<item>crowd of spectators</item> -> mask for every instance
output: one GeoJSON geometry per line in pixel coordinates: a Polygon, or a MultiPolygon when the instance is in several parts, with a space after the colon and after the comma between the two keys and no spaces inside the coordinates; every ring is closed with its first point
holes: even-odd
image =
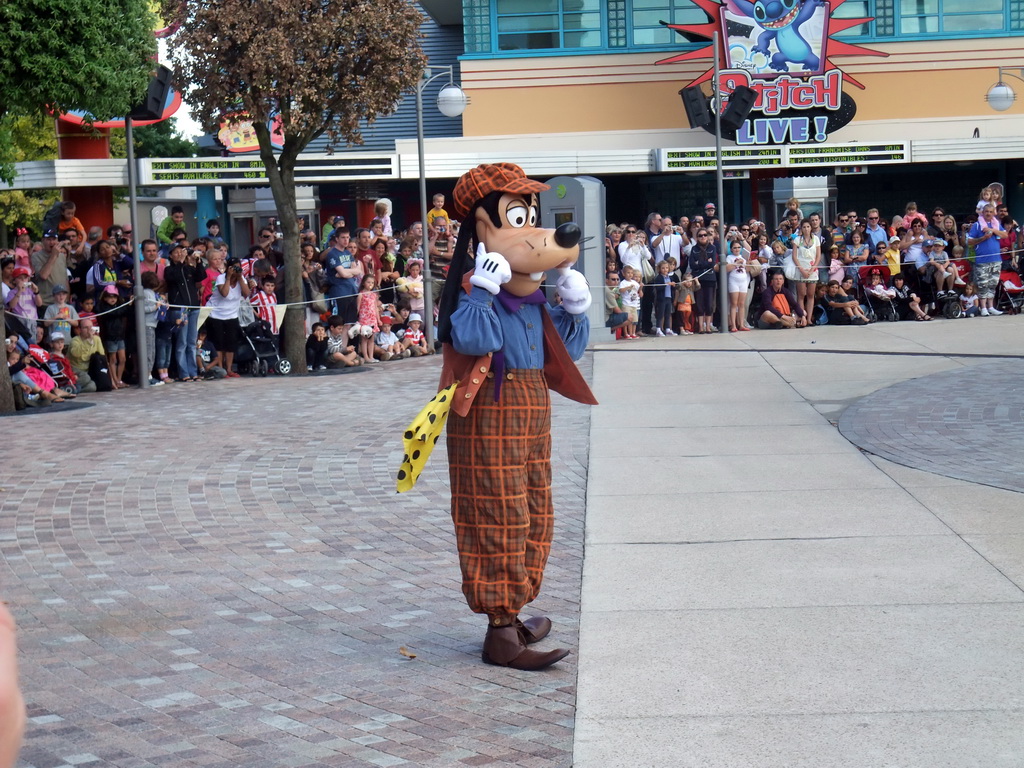
{"type": "Polygon", "coordinates": [[[206,221],[205,234],[189,239],[183,208],[176,206],[155,230],[155,237],[135,244],[130,226],[83,227],[73,202],[61,203],[59,219],[45,223],[41,240],[34,242],[25,229],[16,230],[15,248],[0,251],[6,326],[5,345],[17,406],[62,402],[79,394],[127,388],[144,376],[152,386],[239,377],[247,368],[237,362],[250,334],[262,333],[277,341],[283,309],[303,314],[306,328],[307,372],[369,364],[431,354],[423,334],[425,248],[436,279],[443,280],[459,228],[445,213],[443,195],[436,195],[428,219],[426,238],[420,221],[401,232],[392,231],[390,200],[379,200],[368,226],[349,230],[343,217],[334,217],[318,235],[300,220],[301,269],[290,275],[280,248],[281,230],[273,219],[258,230],[256,244],[241,252],[233,251],[222,237],[218,220],[206,221]],[[145,360],[136,359],[135,253],[140,261],[145,323],[145,360]],[[290,280],[302,280],[304,300],[293,306],[285,305],[285,287],[290,280]]]}
{"type": "MultiPolygon", "coordinates": [[[[189,240],[181,207],[177,207],[137,249],[129,226],[84,227],[72,202],[65,202],[38,242],[18,229],[14,248],[0,252],[8,363],[19,404],[56,403],[83,393],[123,389],[145,376],[151,385],[238,377],[248,363],[235,360],[252,328],[277,337],[288,282],[302,280],[303,301],[287,308],[305,316],[307,371],[372,364],[433,353],[422,332],[426,285],[439,297],[460,227],[444,210],[444,195],[437,194],[426,220],[393,232],[390,200],[378,200],[369,226],[352,229],[337,215],[317,233],[300,221],[301,259],[299,272],[288,273],[280,247],[281,230],[273,219],[258,230],[256,244],[240,253],[229,248],[215,219],[206,222],[206,234],[189,240]],[[136,360],[135,253],[139,253],[145,321],[145,360],[136,360]],[[424,255],[429,255],[429,280],[425,282],[424,255]]],[[[927,215],[909,202],[902,213],[885,218],[876,210],[839,212],[829,227],[815,211],[805,217],[794,199],[774,227],[753,218],[726,227],[724,247],[714,202],[696,216],[674,219],[651,212],[642,225],[625,224],[607,226],[605,300],[607,326],[621,339],[716,332],[719,278],[727,282],[729,332],[828,324],[865,325],[882,316],[929,322],[949,301],[961,304],[963,317],[999,315],[999,293],[1018,280],[1017,267],[1024,236],[1003,202],[1001,184],[982,189],[976,209],[959,220],[938,205],[927,215]],[[724,271],[719,255],[726,248],[724,271]]]]}
{"type": "Polygon", "coordinates": [[[606,324],[622,340],[646,335],[669,336],[717,332],[719,280],[727,281],[729,332],[797,328],[820,324],[866,325],[881,318],[927,322],[936,317],[984,317],[1003,314],[1005,307],[1017,308],[1022,289],[1018,255],[1024,248],[1024,234],[1002,200],[1003,186],[995,182],[982,190],[975,209],[957,219],[942,206],[934,206],[929,217],[910,201],[902,212],[885,219],[875,207],[861,215],[853,209],[838,213],[829,226],[816,211],[804,216],[799,200],[789,200],[783,217],[774,227],[755,218],[726,226],[724,245],[716,205],[709,201],[700,215],[672,217],[650,213],[642,224],[610,224],[606,230],[605,300],[606,324]],[[957,304],[955,313],[944,309],[951,302],[957,304]]]}

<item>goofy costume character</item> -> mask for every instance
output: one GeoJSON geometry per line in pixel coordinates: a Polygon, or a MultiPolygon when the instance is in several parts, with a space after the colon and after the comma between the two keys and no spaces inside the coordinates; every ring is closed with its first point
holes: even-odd
{"type": "Polygon", "coordinates": [[[546,637],[552,625],[546,617],[519,619],[520,610],[539,594],[553,534],[550,455],[550,388],[581,403],[597,403],[573,361],[583,355],[589,339],[589,323],[585,313],[591,302],[590,288],[582,274],[570,268],[579,257],[580,228],[569,222],[553,230],[539,228],[536,193],[549,187],[527,177],[518,165],[502,163],[478,166],[461,177],[454,190],[454,209],[463,224],[440,304],[439,340],[443,342],[442,388],[451,387],[447,438],[454,524],[466,599],[472,611],[489,616],[481,659],[488,663],[525,670],[540,670],[566,657],[568,648],[540,652],[526,647],[546,637]],[[560,272],[556,287],[561,304],[551,308],[539,286],[551,268],[560,272]],[[475,253],[475,269],[468,271],[471,254],[475,253]]]}

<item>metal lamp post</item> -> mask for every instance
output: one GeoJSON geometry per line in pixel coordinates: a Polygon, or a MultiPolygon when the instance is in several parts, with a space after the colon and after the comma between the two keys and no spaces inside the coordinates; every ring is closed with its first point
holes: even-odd
{"type": "Polygon", "coordinates": [[[723,182],[721,136],[722,95],[720,87],[720,33],[716,30],[713,34],[715,117],[717,208],[719,223],[719,271],[718,278],[719,332],[728,333],[729,315],[729,303],[727,261],[726,225],[724,203],[724,187],[723,182]]]}
{"type": "Polygon", "coordinates": [[[420,198],[423,256],[424,302],[424,332],[429,350],[434,348],[433,299],[433,282],[430,270],[427,224],[427,215],[428,209],[426,183],[422,94],[427,85],[446,74],[450,82],[438,93],[437,106],[440,112],[448,117],[458,117],[463,113],[468,103],[468,99],[464,91],[454,83],[454,66],[442,66],[436,74],[431,75],[430,67],[424,70],[423,77],[418,84],[416,90],[417,140],[418,151],[420,198]]]}

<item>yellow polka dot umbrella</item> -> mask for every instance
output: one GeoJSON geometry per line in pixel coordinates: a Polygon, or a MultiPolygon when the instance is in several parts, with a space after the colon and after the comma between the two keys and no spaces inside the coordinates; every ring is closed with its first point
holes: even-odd
{"type": "Polygon", "coordinates": [[[404,433],[403,438],[404,455],[402,463],[397,474],[397,491],[400,493],[413,488],[437,442],[448,418],[452,398],[458,382],[438,392],[412,421],[404,433]]]}

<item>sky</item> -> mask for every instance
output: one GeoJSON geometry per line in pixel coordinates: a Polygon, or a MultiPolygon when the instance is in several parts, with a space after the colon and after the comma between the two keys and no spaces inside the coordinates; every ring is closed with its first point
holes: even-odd
{"type": "MultiPolygon", "coordinates": [[[[193,119],[188,105],[184,102],[174,116],[176,129],[185,139],[196,139],[205,134],[198,122],[193,119]]],[[[166,40],[162,39],[158,39],[158,58],[159,62],[171,66],[168,58],[166,40]]]]}

